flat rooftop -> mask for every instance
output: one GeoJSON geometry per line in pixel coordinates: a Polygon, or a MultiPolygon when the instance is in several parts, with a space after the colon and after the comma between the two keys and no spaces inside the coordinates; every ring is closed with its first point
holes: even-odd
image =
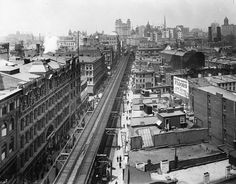
{"type": "Polygon", "coordinates": [[[150,114],[150,115],[141,110],[132,110],[131,117],[134,118],[138,118],[145,117],[149,116],[150,117],[154,115],[152,114],[150,114]]]}
{"type": "Polygon", "coordinates": [[[219,87],[213,86],[207,86],[205,87],[199,87],[198,89],[202,90],[203,91],[208,92],[212,94],[216,95],[216,93],[222,94],[224,98],[228,99],[232,101],[236,101],[236,95],[233,93],[223,89],[219,87]]]}
{"type": "Polygon", "coordinates": [[[79,59],[80,63],[84,63],[82,62],[87,63],[93,63],[102,57],[102,56],[97,57],[87,56],[79,56],[79,59]]]}
{"type": "MultiPolygon", "coordinates": [[[[152,163],[156,164],[163,160],[174,160],[175,156],[175,149],[174,147],[172,148],[166,148],[158,149],[146,150],[130,151],[129,154],[130,161],[130,165],[135,167],[135,164],[138,163],[142,162],[146,163],[148,159],[151,159],[152,163]]],[[[213,145],[209,143],[201,143],[201,144],[186,146],[177,147],[177,151],[178,159],[181,160],[185,160],[194,158],[198,158],[202,157],[216,154],[222,152],[213,145]]]]}
{"type": "Polygon", "coordinates": [[[185,115],[185,113],[183,111],[179,110],[171,112],[166,112],[158,113],[160,116],[165,117],[181,116],[185,115]]]}
{"type": "Polygon", "coordinates": [[[131,119],[131,126],[140,126],[153,125],[157,125],[157,124],[159,120],[156,116],[149,116],[145,117],[136,117],[131,119]]]}
{"type": "Polygon", "coordinates": [[[149,130],[151,134],[151,135],[158,134],[162,131],[156,126],[154,125],[145,126],[145,125],[141,127],[130,127],[129,131],[130,135],[130,137],[142,136],[139,134],[139,132],[140,130],[149,129],[149,130]]]}
{"type": "Polygon", "coordinates": [[[236,76],[234,75],[220,75],[222,76],[218,76],[204,77],[210,82],[219,83],[223,83],[236,82],[236,76]]]}

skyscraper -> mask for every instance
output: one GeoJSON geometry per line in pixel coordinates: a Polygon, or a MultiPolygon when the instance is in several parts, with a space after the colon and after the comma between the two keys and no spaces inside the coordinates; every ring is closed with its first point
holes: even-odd
{"type": "Polygon", "coordinates": [[[129,20],[128,18],[126,23],[123,23],[121,19],[117,19],[115,22],[115,30],[119,36],[121,40],[125,41],[127,38],[127,37],[131,35],[131,23],[130,18],[129,20]]]}

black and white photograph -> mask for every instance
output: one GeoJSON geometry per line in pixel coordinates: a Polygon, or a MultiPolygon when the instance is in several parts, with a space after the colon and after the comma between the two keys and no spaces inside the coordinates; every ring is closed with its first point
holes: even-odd
{"type": "Polygon", "coordinates": [[[0,184],[236,184],[236,0],[0,0],[0,184]]]}

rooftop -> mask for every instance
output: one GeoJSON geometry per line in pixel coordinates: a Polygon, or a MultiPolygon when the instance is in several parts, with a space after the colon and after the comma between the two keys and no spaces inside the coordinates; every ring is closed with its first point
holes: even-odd
{"type": "Polygon", "coordinates": [[[234,58],[226,57],[228,58],[224,57],[226,58],[223,57],[221,58],[215,58],[209,61],[209,62],[214,63],[218,63],[223,64],[232,65],[236,64],[236,58],[234,58]]]}
{"type": "Polygon", "coordinates": [[[180,50],[164,50],[159,53],[164,54],[175,55],[180,56],[184,56],[185,53],[186,55],[186,51],[180,50]]]}
{"type": "MultiPolygon", "coordinates": [[[[175,149],[174,147],[172,148],[167,148],[148,150],[129,151],[130,164],[131,166],[135,166],[135,164],[140,162],[144,162],[146,163],[148,159],[151,159],[152,163],[156,164],[163,160],[170,160],[168,161],[174,160],[175,153],[175,149]]],[[[209,143],[201,143],[201,144],[186,146],[177,147],[177,152],[179,160],[185,160],[194,158],[198,158],[211,155],[222,152],[219,150],[213,145],[209,143]]]]}
{"type": "Polygon", "coordinates": [[[206,86],[205,87],[201,87],[197,88],[203,91],[208,92],[212,94],[216,95],[216,93],[222,94],[224,98],[225,98],[232,101],[236,101],[236,95],[233,93],[223,89],[219,87],[213,86],[206,86]]]}
{"type": "Polygon", "coordinates": [[[205,77],[209,82],[220,83],[221,83],[236,82],[236,75],[220,75],[222,76],[217,76],[205,77]]]}
{"type": "Polygon", "coordinates": [[[92,63],[101,58],[101,56],[99,57],[83,56],[79,56],[79,60],[81,64],[83,62],[88,63],[92,63]]]}
{"type": "MultiPolygon", "coordinates": [[[[148,136],[151,140],[149,141],[153,141],[152,140],[152,137],[148,135],[150,134],[151,135],[158,134],[162,131],[155,125],[151,125],[151,124],[149,125],[145,125],[147,126],[143,125],[142,127],[132,127],[129,129],[130,135],[130,137],[133,137],[140,136],[144,139],[142,140],[147,140],[147,138],[148,136]],[[144,133],[144,137],[143,138],[143,134],[140,132],[144,131],[147,133],[144,133]],[[148,132],[144,130],[149,130],[149,132],[148,132]],[[146,138],[144,138],[145,136],[146,138]]],[[[143,149],[144,147],[146,145],[143,145],[143,149]]],[[[151,147],[153,146],[152,144],[151,147]]]]}
{"type": "Polygon", "coordinates": [[[18,88],[19,84],[23,81],[21,80],[16,78],[10,75],[0,72],[0,79],[1,77],[0,84],[0,100],[1,100],[12,94],[21,90],[21,89],[18,88]]]}
{"type": "Polygon", "coordinates": [[[148,117],[143,117],[139,118],[141,117],[136,117],[131,119],[131,125],[132,127],[137,126],[144,126],[151,125],[155,125],[159,124],[157,122],[160,120],[155,116],[146,116],[148,117]]]}
{"type": "Polygon", "coordinates": [[[172,112],[166,112],[158,113],[160,116],[165,117],[181,116],[185,115],[185,113],[179,110],[172,112]]]}

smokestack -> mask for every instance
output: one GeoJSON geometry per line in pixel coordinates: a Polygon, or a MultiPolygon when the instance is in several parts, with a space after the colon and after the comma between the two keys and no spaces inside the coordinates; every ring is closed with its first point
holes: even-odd
{"type": "Polygon", "coordinates": [[[221,41],[221,27],[218,26],[217,29],[217,41],[221,41]]]}
{"type": "Polygon", "coordinates": [[[212,27],[208,27],[208,42],[212,42],[212,27]]]}
{"type": "Polygon", "coordinates": [[[36,44],[36,52],[39,57],[40,54],[40,44],[36,44]]]}

